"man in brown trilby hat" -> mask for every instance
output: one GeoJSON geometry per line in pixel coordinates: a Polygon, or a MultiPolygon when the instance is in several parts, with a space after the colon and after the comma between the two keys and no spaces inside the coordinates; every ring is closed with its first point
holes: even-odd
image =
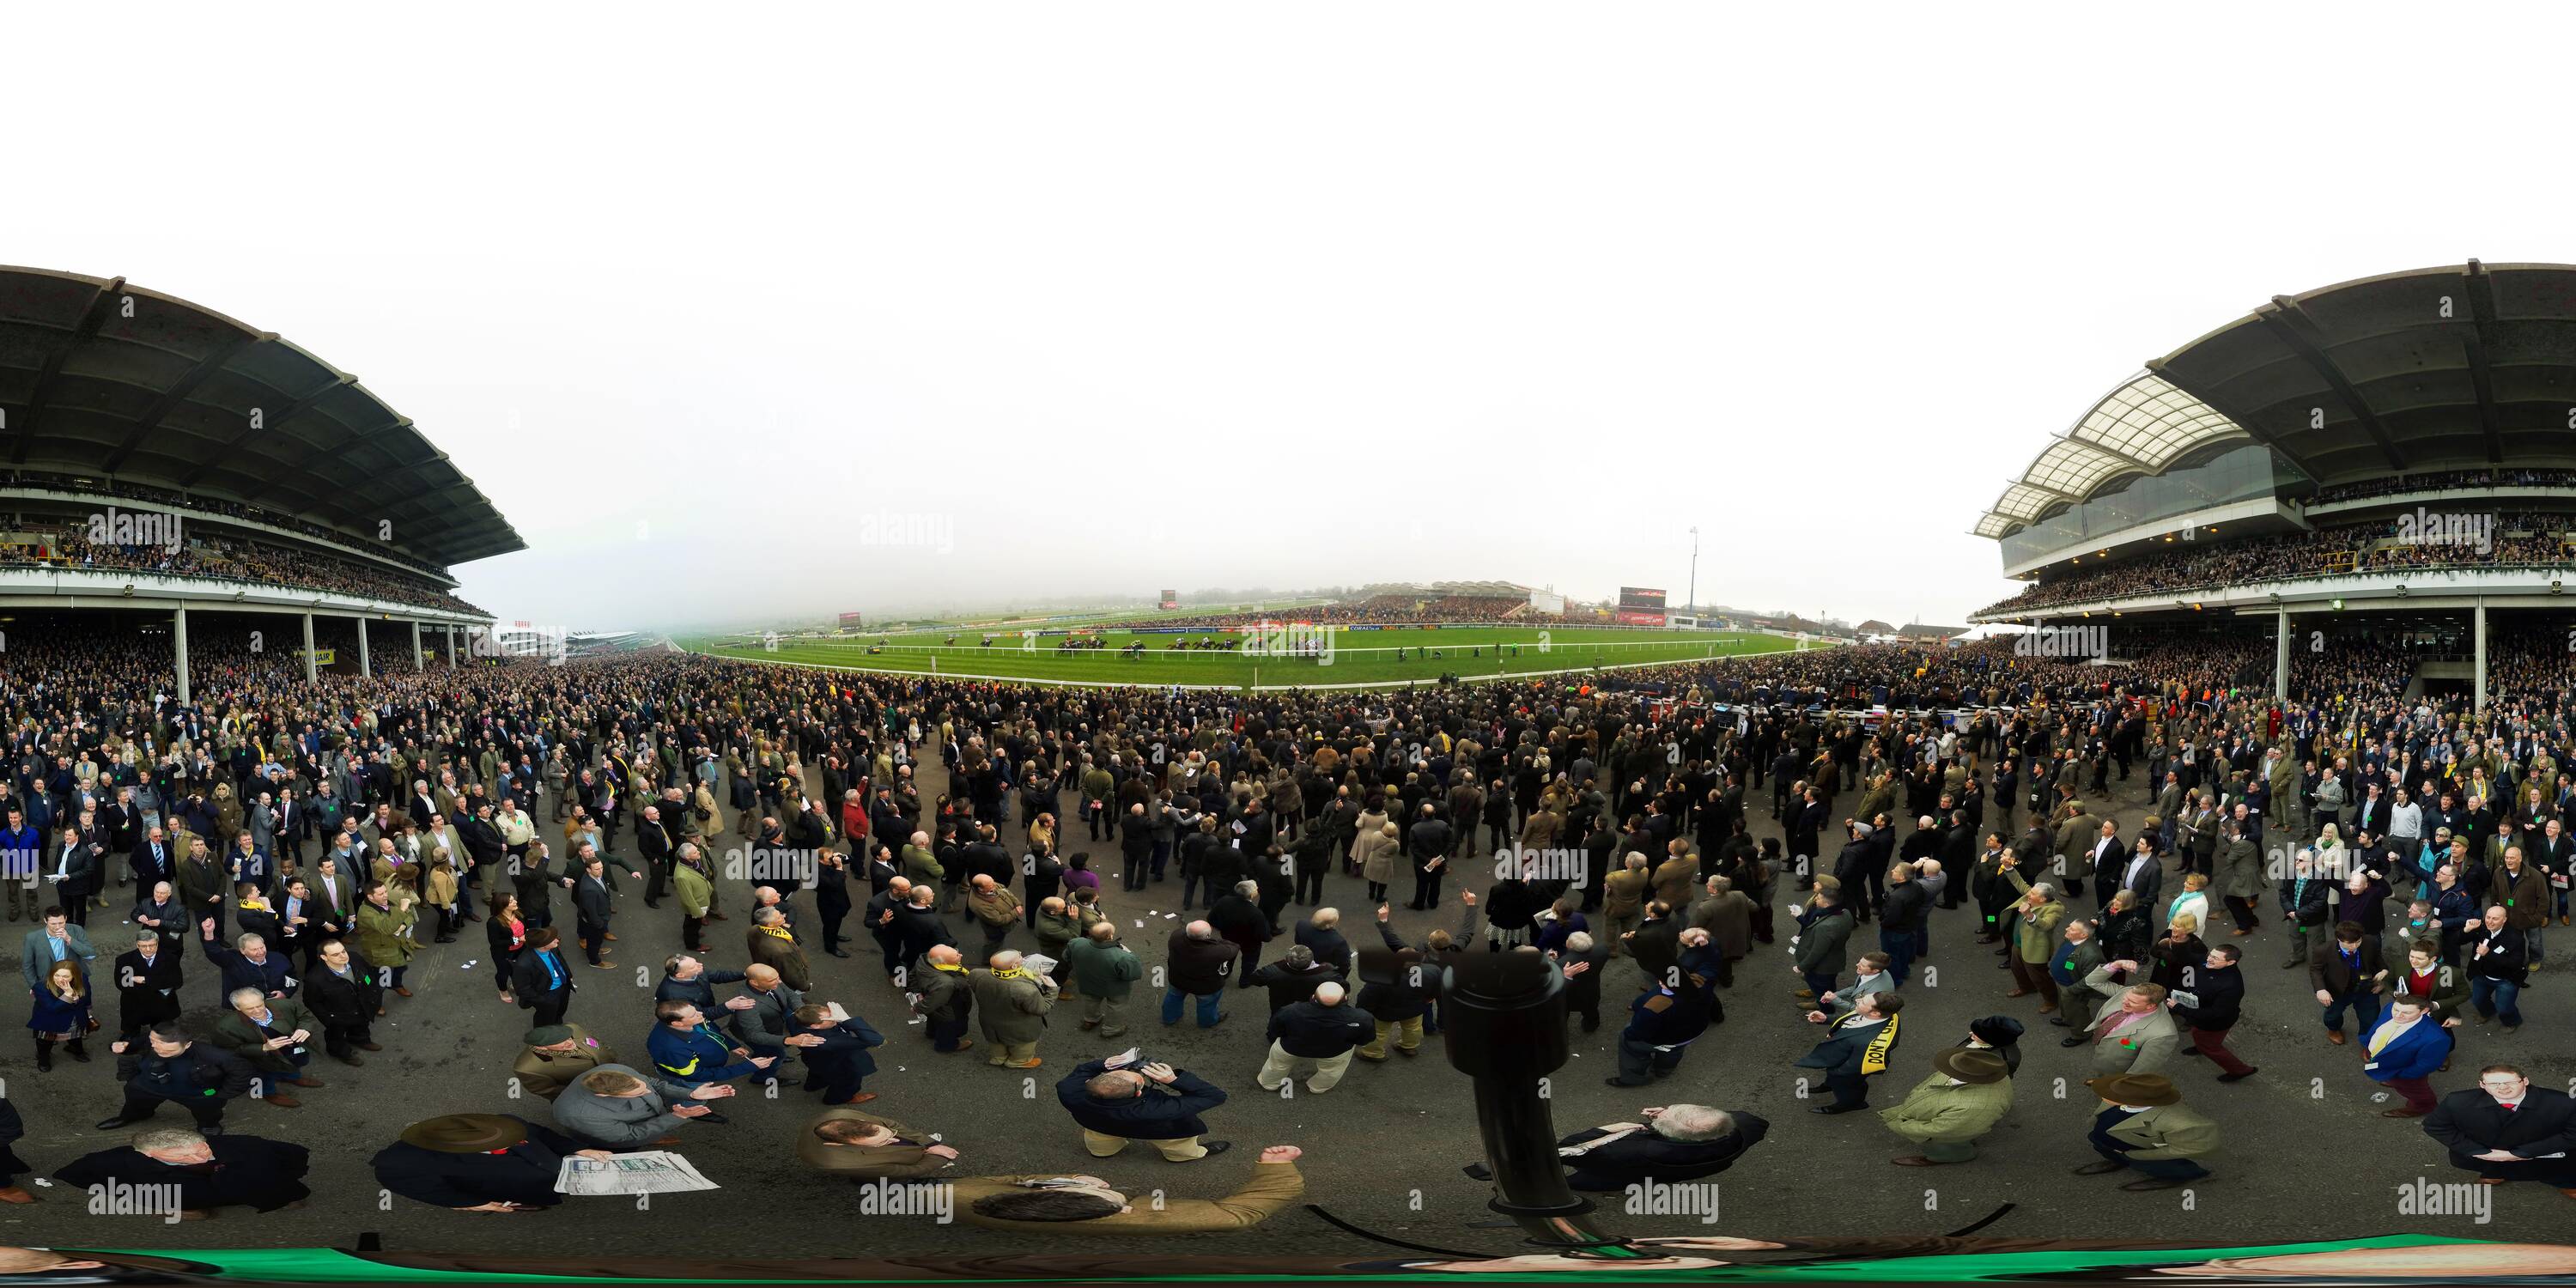
{"type": "Polygon", "coordinates": [[[399,1141],[379,1152],[371,1161],[384,1188],[424,1203],[463,1211],[506,1212],[536,1210],[560,1204],[562,1197],[554,1188],[562,1159],[570,1155],[602,1161],[614,1156],[610,1151],[586,1148],[553,1130],[506,1115],[457,1114],[422,1120],[405,1128],[399,1141]]]}
{"type": "Polygon", "coordinates": [[[2005,1059],[1989,1050],[1961,1046],[1944,1049],[1934,1056],[1934,1071],[1908,1094],[1904,1102],[1881,1112],[1882,1122],[1892,1131],[1921,1147],[1921,1153],[1890,1160],[1898,1165],[1919,1167],[1973,1161],[1977,1156],[1976,1141],[1992,1129],[2011,1107],[2014,1091],[2005,1059]]]}
{"type": "Polygon", "coordinates": [[[2119,1074],[2088,1079],[2086,1083],[2103,1101],[2088,1139],[2102,1159],[2073,1169],[2078,1176],[2106,1174],[2128,1168],[2145,1173],[2145,1178],[2122,1185],[2123,1190],[2146,1191],[2177,1187],[2211,1174],[2198,1160],[2215,1152],[2221,1137],[2216,1122],[2182,1105],[2180,1092],[2170,1078],[2160,1074],[2119,1074]]]}

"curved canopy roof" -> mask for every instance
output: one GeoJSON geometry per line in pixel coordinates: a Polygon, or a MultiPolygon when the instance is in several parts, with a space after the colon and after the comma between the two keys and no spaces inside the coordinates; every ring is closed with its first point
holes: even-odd
{"type": "Polygon", "coordinates": [[[2395,474],[2492,467],[2576,467],[2576,266],[2537,264],[2484,265],[2473,259],[2464,266],[2414,270],[2343,283],[2273,301],[2145,366],[2050,444],[1975,526],[1977,535],[1999,538],[2135,475],[2160,473],[2218,443],[2261,443],[2323,486],[2395,474]]]}
{"type": "Polygon", "coordinates": [[[400,415],[351,376],[281,338],[191,303],[111,279],[0,265],[0,460],[7,467],[102,477],[294,514],[372,545],[386,521],[396,548],[442,567],[526,548],[524,541],[461,471],[400,415]]]}

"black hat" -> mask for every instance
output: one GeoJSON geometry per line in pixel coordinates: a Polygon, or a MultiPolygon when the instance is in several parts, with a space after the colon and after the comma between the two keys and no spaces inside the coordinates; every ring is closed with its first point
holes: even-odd
{"type": "Polygon", "coordinates": [[[1972,1021],[1968,1028],[1973,1037],[1989,1046],[1998,1047],[2014,1045],[2025,1031],[2024,1025],[2014,1017],[2007,1015],[1992,1015],[1972,1021]]]}

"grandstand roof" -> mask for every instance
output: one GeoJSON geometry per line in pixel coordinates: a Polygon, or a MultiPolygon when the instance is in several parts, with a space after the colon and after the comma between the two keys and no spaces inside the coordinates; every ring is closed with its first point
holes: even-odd
{"type": "Polygon", "coordinates": [[[0,468],[48,470],[156,487],[289,513],[372,540],[387,521],[395,547],[443,567],[524,548],[525,542],[465,475],[404,418],[348,374],[283,339],[195,304],[113,279],[0,265],[0,468]]]}
{"type": "Polygon", "coordinates": [[[2576,435],[2568,432],[2569,409],[2576,406],[2576,266],[2471,262],[2463,266],[2409,270],[2282,296],[2144,366],[2051,442],[1976,524],[1977,535],[1998,538],[2142,475],[2156,475],[2227,443],[2259,442],[2323,486],[2390,474],[2498,466],[2576,466],[2576,435]]]}

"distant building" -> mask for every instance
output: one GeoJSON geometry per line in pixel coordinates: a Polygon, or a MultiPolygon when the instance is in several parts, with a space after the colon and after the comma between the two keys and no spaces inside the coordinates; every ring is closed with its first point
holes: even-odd
{"type": "Polygon", "coordinates": [[[1919,623],[1909,623],[1894,632],[1899,642],[1914,643],[1941,643],[1969,634],[1969,628],[1958,626],[1939,625],[1919,623]]]}

